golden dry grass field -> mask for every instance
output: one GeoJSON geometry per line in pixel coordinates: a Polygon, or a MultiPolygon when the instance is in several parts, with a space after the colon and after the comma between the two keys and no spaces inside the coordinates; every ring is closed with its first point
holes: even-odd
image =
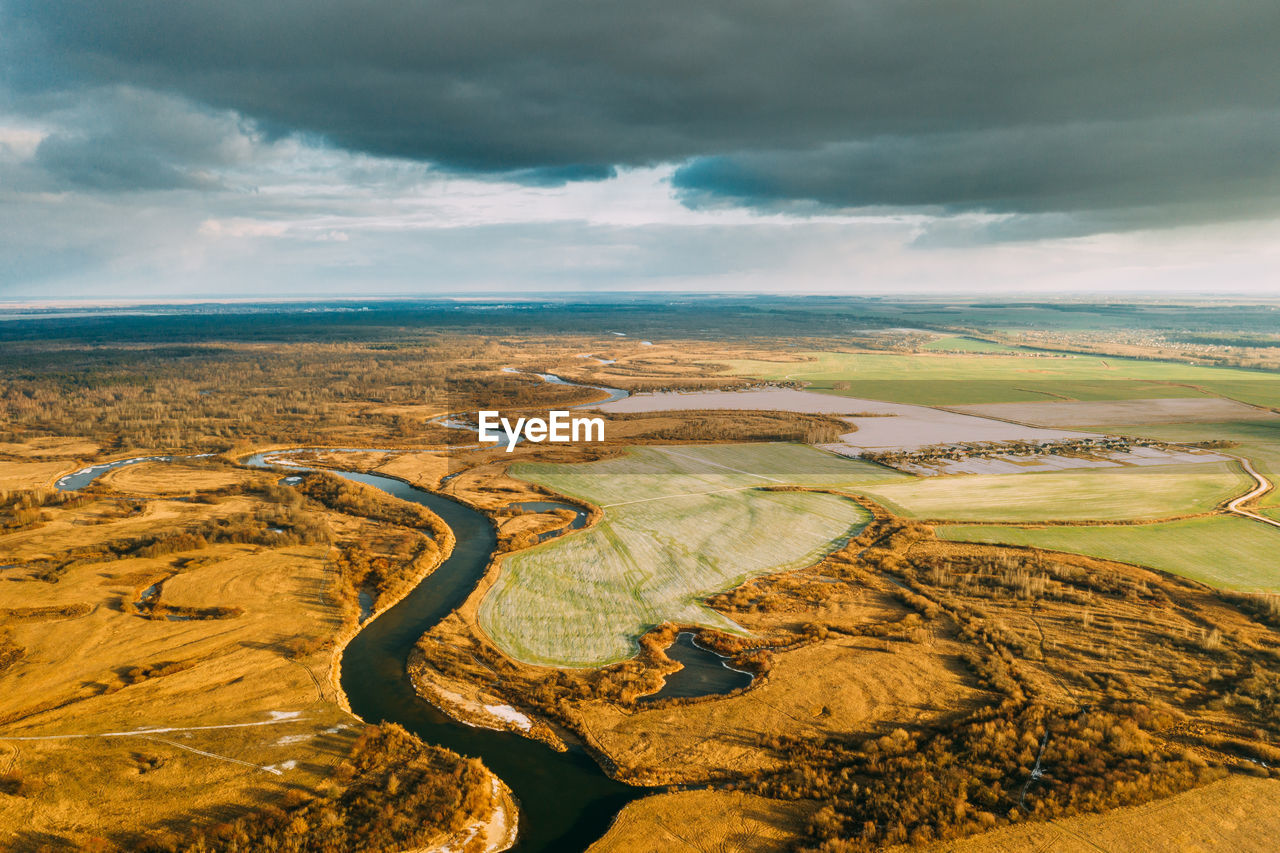
{"type": "MultiPolygon", "coordinates": [[[[340,597],[331,544],[270,544],[281,535],[267,529],[250,542],[177,542],[176,550],[152,547],[155,557],[114,553],[126,543],[150,543],[222,520],[237,524],[283,515],[256,492],[276,480],[270,473],[175,463],[148,463],[112,471],[83,502],[44,508],[41,522],[0,537],[6,567],[0,570],[0,729],[0,833],[13,840],[5,849],[136,849],[144,843],[187,840],[193,828],[225,822],[265,805],[294,802],[334,790],[334,769],[346,760],[363,725],[343,709],[331,677],[333,643],[355,620],[354,606],[340,597]],[[190,499],[193,490],[222,497],[190,499]]],[[[307,516],[340,539],[357,538],[376,555],[386,534],[364,519],[318,510],[307,516]]]]}
{"type": "Polygon", "coordinates": [[[741,792],[699,790],[650,796],[626,805],[606,835],[589,848],[590,853],[701,853],[708,851],[731,853],[782,853],[792,850],[801,837],[799,829],[817,805],[811,803],[801,807],[741,792]]]}
{"type": "MultiPolygon", "coordinates": [[[[886,650],[880,641],[860,638],[840,639],[775,654],[768,679],[747,693],[715,701],[648,709],[644,705],[624,710],[606,702],[581,707],[582,726],[589,741],[616,762],[624,776],[659,783],[697,784],[758,771],[778,771],[790,764],[786,751],[773,746],[777,738],[792,737],[808,739],[866,737],[902,726],[913,727],[934,724],[977,706],[982,695],[960,661],[960,647],[942,640],[920,647],[911,646],[886,650]]],[[[885,602],[878,605],[881,619],[903,616],[885,602]]]]}
{"type": "Polygon", "coordinates": [[[1144,805],[1120,809],[1100,815],[1080,816],[1008,828],[942,844],[889,847],[893,853],[924,849],[928,853],[1017,853],[1052,850],[1064,853],[1143,853],[1160,850],[1200,853],[1238,851],[1242,853],[1266,853],[1274,849],[1274,840],[1280,832],[1280,780],[1232,777],[1192,791],[1144,805]]]}

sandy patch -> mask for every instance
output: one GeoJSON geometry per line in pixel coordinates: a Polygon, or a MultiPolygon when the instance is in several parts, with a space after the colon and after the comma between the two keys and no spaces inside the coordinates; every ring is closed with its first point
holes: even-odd
{"type": "Polygon", "coordinates": [[[532,728],[532,721],[525,715],[510,705],[502,704],[483,705],[484,710],[491,715],[512,723],[521,729],[527,731],[532,728]]]}
{"type": "Polygon", "coordinates": [[[1280,416],[1270,411],[1230,400],[1217,398],[1169,398],[1110,401],[1075,401],[989,404],[947,407],[957,412],[986,417],[999,418],[1037,426],[1072,427],[1142,424],[1196,423],[1212,423],[1242,420],[1271,420],[1280,422],[1280,416]]]}
{"type": "Polygon", "coordinates": [[[474,822],[453,835],[442,843],[412,853],[461,853],[465,851],[480,851],[484,853],[500,853],[514,846],[518,831],[518,808],[509,789],[496,775],[491,777],[491,813],[487,819],[474,822]]]}

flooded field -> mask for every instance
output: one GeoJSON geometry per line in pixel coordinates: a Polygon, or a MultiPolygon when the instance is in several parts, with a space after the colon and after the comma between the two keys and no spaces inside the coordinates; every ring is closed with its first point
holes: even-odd
{"type": "Polygon", "coordinates": [[[858,450],[908,450],[937,444],[973,442],[1046,441],[1092,435],[1087,433],[1029,426],[922,406],[832,395],[786,388],[768,388],[746,391],[712,391],[708,392],[637,394],[625,399],[600,405],[599,409],[608,412],[625,412],[723,410],[767,410],[842,415],[857,429],[841,436],[841,442],[828,448],[839,451],[843,448],[858,450]]]}

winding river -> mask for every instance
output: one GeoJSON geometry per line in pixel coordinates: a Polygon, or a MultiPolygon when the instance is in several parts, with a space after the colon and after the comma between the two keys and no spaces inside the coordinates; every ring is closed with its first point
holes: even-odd
{"type": "MultiPolygon", "coordinates": [[[[530,853],[583,851],[603,834],[618,811],[628,802],[646,792],[610,779],[587,753],[578,747],[560,754],[541,743],[510,733],[472,727],[454,720],[418,697],[405,669],[409,653],[419,638],[463,603],[483,575],[496,545],[496,531],[486,516],[452,500],[388,477],[345,471],[333,471],[347,479],[373,486],[395,497],[421,505],[440,516],[453,531],[457,541],[451,555],[402,600],[364,625],[343,651],[340,683],[354,713],[367,722],[396,722],[426,741],[480,759],[510,787],[521,806],[519,837],[513,850],[530,853]]],[[[263,465],[263,453],[243,461],[248,465],[263,465]]]]}
{"type": "MultiPolygon", "coordinates": [[[[559,754],[543,744],[509,732],[477,728],[451,719],[418,696],[406,671],[408,656],[419,638],[463,603],[483,575],[496,547],[496,531],[486,516],[458,502],[387,476],[327,469],[350,480],[369,485],[395,497],[424,506],[441,517],[456,537],[452,554],[403,599],[363,625],[342,654],[340,682],[353,712],[368,723],[396,722],[428,742],[480,759],[509,786],[520,805],[519,837],[513,849],[525,853],[571,853],[585,850],[604,833],[621,807],[647,792],[612,780],[580,746],[559,754]]],[[[150,456],[99,464],[62,477],[55,485],[62,490],[82,489],[109,470],[149,461],[174,461],[178,456],[150,456]]],[[[288,450],[255,454],[241,461],[249,467],[269,467],[268,460],[289,454],[288,450]]],[[[617,389],[601,388],[613,401],[627,394],[617,389]]],[[[574,384],[549,374],[541,378],[557,384],[574,384]]],[[[577,517],[569,527],[581,526],[582,519],[577,517]]]]}
{"type": "MultiPolygon", "coordinates": [[[[486,516],[458,502],[389,477],[343,470],[325,469],[347,479],[368,485],[400,499],[421,505],[440,516],[456,536],[453,553],[403,599],[364,624],[344,650],[340,666],[340,683],[353,712],[368,723],[395,722],[428,742],[480,759],[510,787],[520,805],[519,837],[513,849],[522,853],[571,853],[585,850],[604,833],[623,805],[649,792],[612,780],[581,746],[560,754],[541,743],[509,732],[477,728],[454,720],[419,697],[407,673],[406,662],[417,640],[464,602],[484,574],[497,544],[495,527],[486,516]]],[[[682,634],[671,654],[687,668],[669,677],[667,687],[654,698],[716,694],[750,683],[750,674],[729,668],[719,656],[693,643],[691,635],[682,634]]],[[[149,456],[99,464],[64,476],[55,485],[64,491],[83,488],[109,470],[150,461],[171,461],[185,457],[149,456]]],[[[567,508],[577,513],[566,529],[580,528],[586,520],[579,507],[548,501],[521,504],[528,511],[567,508]]],[[[240,460],[245,466],[266,468],[275,460],[308,447],[259,453],[240,460]]],[[[582,405],[592,406],[626,397],[624,390],[600,387],[610,398],[582,405]]],[[[557,384],[576,384],[550,374],[537,374],[545,381],[557,384]]],[[[285,464],[298,471],[304,466],[285,464]]]]}

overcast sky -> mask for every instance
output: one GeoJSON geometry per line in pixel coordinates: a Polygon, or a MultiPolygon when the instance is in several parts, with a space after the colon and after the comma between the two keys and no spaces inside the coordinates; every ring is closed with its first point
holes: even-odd
{"type": "Polygon", "coordinates": [[[479,291],[691,289],[866,293],[1020,291],[1279,292],[1280,280],[1280,3],[1270,0],[563,0],[0,0],[0,299],[408,294],[464,295],[479,291]]]}

